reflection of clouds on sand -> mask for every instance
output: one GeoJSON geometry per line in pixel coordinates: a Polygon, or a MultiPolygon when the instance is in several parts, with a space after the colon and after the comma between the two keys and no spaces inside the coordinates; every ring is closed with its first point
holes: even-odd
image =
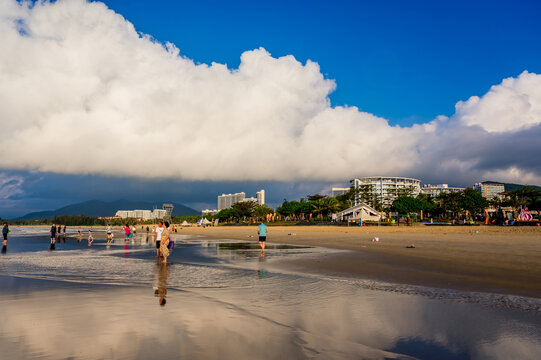
{"type": "Polygon", "coordinates": [[[359,344],[344,342],[337,338],[331,339],[257,316],[241,309],[189,293],[175,292],[176,304],[182,302],[182,306],[166,307],[167,313],[151,303],[155,300],[138,289],[112,290],[79,293],[77,297],[68,290],[37,292],[17,301],[2,301],[8,312],[0,325],[0,345],[6,355],[22,354],[18,350],[25,349],[24,357],[31,358],[36,355],[53,358],[151,358],[162,357],[242,359],[247,358],[303,358],[319,354],[319,358],[327,358],[335,354],[343,354],[342,358],[356,358],[360,353],[372,358],[395,357],[390,353],[359,344]]]}
{"type": "Polygon", "coordinates": [[[500,338],[491,343],[480,344],[479,349],[479,353],[483,355],[483,357],[495,360],[518,359],[539,359],[541,352],[541,342],[534,342],[526,340],[511,334],[503,334],[500,338]]]}
{"type": "Polygon", "coordinates": [[[125,358],[165,357],[238,359],[247,358],[394,358],[394,354],[382,349],[393,349],[396,343],[415,339],[445,347],[450,352],[466,352],[477,358],[536,358],[541,352],[539,345],[539,328],[527,320],[532,314],[524,314],[522,322],[509,322],[506,313],[467,304],[455,304],[449,307],[441,302],[408,295],[399,295],[357,290],[326,282],[303,285],[301,281],[284,282],[285,290],[267,287],[235,289],[201,289],[194,291],[168,291],[170,301],[164,309],[155,304],[156,299],[144,288],[78,288],[38,291],[22,296],[0,295],[4,316],[0,326],[0,346],[4,354],[22,354],[18,351],[24,348],[23,357],[30,358],[38,355],[53,358],[125,358]]]}
{"type": "MultiPolygon", "coordinates": [[[[112,248],[106,252],[97,249],[69,250],[54,253],[40,252],[21,254],[15,254],[5,259],[6,273],[12,275],[53,280],[59,279],[84,283],[92,283],[118,285],[144,285],[153,283],[153,270],[154,263],[133,256],[133,254],[144,254],[150,250],[144,248],[129,248],[129,257],[123,257],[126,251],[121,246],[114,249],[112,248]]],[[[213,287],[236,286],[250,286],[255,280],[245,274],[250,270],[234,269],[195,263],[191,264],[179,263],[169,269],[170,276],[169,287],[213,287]]]]}
{"type": "MultiPolygon", "coordinates": [[[[124,248],[119,246],[108,249],[65,250],[54,253],[43,251],[13,254],[1,259],[2,273],[33,279],[64,280],[83,285],[60,286],[60,290],[49,290],[47,281],[40,291],[28,280],[22,291],[0,291],[0,308],[5,315],[0,323],[0,350],[5,354],[28,358],[42,356],[46,358],[120,358],[178,357],[189,358],[394,358],[392,353],[412,349],[408,354],[423,357],[421,351],[414,351],[421,346],[433,347],[448,354],[467,354],[474,358],[536,358],[541,356],[541,312],[493,308],[469,302],[442,300],[430,294],[407,292],[407,287],[355,279],[329,278],[307,274],[286,274],[272,264],[276,255],[299,256],[294,249],[270,249],[265,259],[259,257],[260,252],[238,243],[225,243],[220,246],[204,246],[192,257],[186,257],[165,267],[155,264],[153,248],[130,248],[130,258],[123,258],[124,248]],[[167,292],[167,306],[161,308],[157,303],[167,292]],[[150,292],[150,285],[158,290],[158,299],[150,292]],[[120,287],[100,287],[104,284],[129,285],[120,287]],[[150,251],[146,261],[143,254],[150,251]]],[[[196,246],[178,247],[177,254],[196,246]]],[[[0,276],[0,287],[16,288],[3,282],[0,276]]],[[[442,354],[432,353],[434,359],[442,354]]]]}

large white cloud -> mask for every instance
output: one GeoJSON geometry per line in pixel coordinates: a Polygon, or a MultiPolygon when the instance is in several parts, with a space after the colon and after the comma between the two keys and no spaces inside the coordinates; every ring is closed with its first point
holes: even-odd
{"type": "Polygon", "coordinates": [[[516,78],[508,78],[503,80],[501,84],[492,87],[489,92],[482,97],[474,96],[464,102],[458,102],[456,106],[456,116],[467,126],[472,126],[477,125],[490,132],[498,132],[513,131],[541,123],[541,76],[525,71],[516,78]]]}
{"type": "MultiPolygon", "coordinates": [[[[0,4],[0,122],[4,134],[0,137],[0,168],[34,170],[78,174],[92,173],[124,176],[180,178],[190,180],[341,180],[363,175],[392,174],[423,177],[438,172],[452,180],[467,174],[471,177],[511,168],[506,162],[492,166],[485,165],[492,155],[477,150],[503,133],[511,135],[540,124],[541,76],[526,72],[495,86],[485,96],[458,103],[456,114],[449,119],[438,119],[429,124],[410,127],[390,126],[386,120],[352,107],[332,107],[327,96],[335,89],[335,82],[324,78],[316,62],[299,63],[293,56],[274,58],[262,48],[242,53],[239,69],[230,69],[221,64],[199,65],[180,55],[175,45],[159,43],[148,36],[137,33],[133,25],[101,3],[79,0],[36,3],[32,5],[6,0],[0,4]],[[457,146],[464,154],[455,155],[457,146]]],[[[536,182],[541,178],[540,167],[511,164],[536,182]]]]}

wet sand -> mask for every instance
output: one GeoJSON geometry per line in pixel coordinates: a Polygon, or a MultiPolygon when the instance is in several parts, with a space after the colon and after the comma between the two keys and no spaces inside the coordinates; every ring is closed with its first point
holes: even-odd
{"type": "MultiPolygon", "coordinates": [[[[274,265],[288,267],[295,271],[306,271],[344,276],[357,276],[403,284],[419,285],[432,287],[509,294],[541,298],[541,227],[501,227],[479,226],[470,227],[430,226],[396,227],[318,227],[287,226],[283,227],[269,227],[268,242],[320,246],[335,249],[354,251],[331,253],[321,256],[315,256],[274,265]],[[379,242],[372,242],[373,237],[379,237],[379,242]],[[405,248],[413,243],[416,248],[405,248]]],[[[183,228],[179,233],[218,238],[257,241],[257,230],[255,226],[224,226],[215,228],[183,228]]]]}
{"type": "MultiPolygon", "coordinates": [[[[105,246],[105,231],[96,231],[96,242],[90,247],[70,236],[59,242],[55,251],[47,250],[49,238],[46,229],[13,229],[8,252],[0,257],[0,306],[3,316],[0,326],[0,346],[2,358],[55,359],[89,359],[200,358],[241,359],[254,357],[258,359],[386,359],[390,358],[451,359],[537,359],[541,353],[541,300],[534,298],[422,288],[365,280],[351,272],[343,273],[354,276],[337,278],[313,273],[318,271],[327,272],[317,261],[327,263],[326,259],[340,256],[348,271],[352,265],[347,263],[346,256],[369,258],[378,254],[365,251],[347,251],[305,246],[283,246],[272,240],[264,257],[255,242],[210,239],[209,229],[189,230],[202,236],[175,236],[176,245],[166,266],[156,264],[154,244],[143,235],[126,242],[120,237],[110,246],[105,246]],[[318,267],[310,269],[305,261],[311,261],[318,267]]],[[[287,235],[293,228],[285,228],[284,241],[302,235],[287,235]]],[[[244,230],[248,241],[256,228],[251,227],[244,230]]],[[[269,235],[273,238],[279,237],[278,228],[271,229],[269,235]]],[[[337,259],[328,262],[335,272],[337,259]]],[[[382,232],[379,245],[384,245],[385,236],[382,232]]],[[[213,236],[223,237],[218,228],[213,236]]],[[[238,237],[238,228],[231,233],[238,237]]]]}

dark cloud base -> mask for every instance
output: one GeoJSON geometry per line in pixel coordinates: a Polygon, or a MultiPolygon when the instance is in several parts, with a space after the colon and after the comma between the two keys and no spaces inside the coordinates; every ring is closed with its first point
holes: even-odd
{"type": "Polygon", "coordinates": [[[89,200],[98,200],[111,201],[120,199],[137,200],[153,202],[173,202],[182,203],[197,209],[208,208],[216,208],[217,196],[223,193],[245,192],[247,196],[253,196],[261,189],[265,189],[267,203],[274,207],[285,199],[291,200],[308,195],[325,191],[330,184],[326,182],[294,182],[290,183],[278,182],[225,182],[158,180],[149,180],[133,178],[125,178],[91,175],[70,175],[47,173],[36,173],[20,171],[4,171],[8,176],[18,176],[24,179],[20,188],[21,192],[9,197],[0,206],[0,217],[9,218],[20,216],[32,211],[50,210],[74,203],[89,200]]]}

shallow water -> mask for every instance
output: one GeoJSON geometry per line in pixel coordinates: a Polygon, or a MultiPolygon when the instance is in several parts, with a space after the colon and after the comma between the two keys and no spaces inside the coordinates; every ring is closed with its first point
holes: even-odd
{"type": "Polygon", "coordinates": [[[12,229],[6,254],[0,255],[0,346],[2,358],[73,359],[219,358],[224,359],[305,359],[413,358],[430,359],[531,359],[541,358],[541,313],[536,306],[539,300],[504,296],[497,297],[514,304],[531,304],[520,309],[507,307],[499,308],[492,295],[462,293],[458,296],[436,289],[406,287],[357,279],[346,279],[291,273],[274,266],[275,260],[294,259],[303,256],[324,256],[326,249],[269,244],[263,258],[256,243],[212,240],[175,235],[176,244],[167,267],[155,264],[155,246],[140,233],[133,242],[125,243],[118,233],[115,244],[106,248],[103,231],[94,231],[96,242],[88,248],[86,238],[80,242],[71,236],[74,230],[68,229],[67,240],[58,243],[55,251],[48,251],[48,229],[27,229],[12,229]],[[159,304],[161,298],[167,299],[164,307],[159,304]]]}

